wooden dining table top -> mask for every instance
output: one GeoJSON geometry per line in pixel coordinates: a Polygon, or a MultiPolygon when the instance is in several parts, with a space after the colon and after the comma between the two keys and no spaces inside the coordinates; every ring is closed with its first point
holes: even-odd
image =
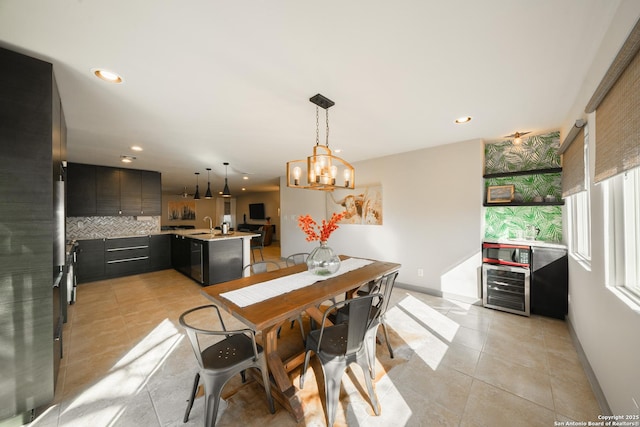
{"type": "MultiPolygon", "coordinates": [[[[270,327],[281,324],[287,320],[295,317],[305,310],[316,306],[334,297],[345,294],[356,289],[369,282],[399,269],[402,265],[395,263],[372,260],[370,264],[347,272],[334,277],[322,279],[308,286],[285,293],[244,307],[243,308],[221,295],[227,292],[232,291],[285,276],[306,271],[306,264],[301,264],[251,276],[220,283],[203,288],[202,293],[255,331],[262,331],[270,327]]],[[[344,261],[349,256],[340,256],[344,261]]]]}

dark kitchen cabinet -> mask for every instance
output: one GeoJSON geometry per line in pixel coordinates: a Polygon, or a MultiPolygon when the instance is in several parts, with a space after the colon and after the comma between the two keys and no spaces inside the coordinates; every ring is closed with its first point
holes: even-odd
{"type": "Polygon", "coordinates": [[[68,167],[68,216],[136,216],[143,215],[154,216],[161,215],[161,176],[159,172],[70,163],[68,167]]]}
{"type": "Polygon", "coordinates": [[[157,271],[172,268],[171,255],[171,243],[172,235],[168,234],[162,234],[158,235],[150,235],[149,262],[149,271],[157,271]]]}
{"type": "Polygon", "coordinates": [[[139,237],[117,238],[105,239],[105,273],[107,277],[111,278],[143,273],[148,271],[149,255],[149,236],[143,236],[139,237]]]}
{"type": "Polygon", "coordinates": [[[142,184],[141,171],[129,169],[120,169],[119,172],[120,177],[119,181],[120,191],[120,207],[119,214],[129,216],[134,216],[141,215],[142,209],[142,199],[141,194],[142,184]]]}
{"type": "Polygon", "coordinates": [[[204,284],[209,285],[223,282],[240,278],[242,276],[243,260],[242,249],[243,239],[226,239],[222,240],[217,240],[206,242],[204,258],[205,259],[204,284]]]}
{"type": "Polygon", "coordinates": [[[97,205],[96,214],[99,216],[116,216],[120,215],[120,173],[119,169],[110,167],[96,166],[96,193],[97,205]]]}
{"type": "Polygon", "coordinates": [[[531,264],[530,301],[531,313],[552,317],[560,319],[564,319],[568,312],[568,258],[566,249],[558,248],[537,247],[533,246],[531,249],[531,264]]]}
{"type": "Polygon", "coordinates": [[[161,173],[150,171],[141,171],[141,215],[162,215],[161,198],[161,173]]]}
{"type": "Polygon", "coordinates": [[[54,260],[54,188],[66,150],[61,102],[56,90],[52,64],[5,49],[0,48],[0,145],[2,149],[2,161],[0,165],[0,195],[2,199],[0,218],[3,240],[0,259],[0,324],[2,328],[2,354],[0,368],[2,383],[0,390],[0,420],[24,414],[53,400],[62,341],[54,341],[55,331],[59,326],[59,310],[54,311],[59,293],[54,287],[54,280],[62,272],[54,260]]]}
{"type": "Polygon", "coordinates": [[[191,261],[190,248],[190,239],[183,236],[173,235],[171,242],[172,265],[174,269],[186,275],[190,276],[191,261]]]}
{"type": "Polygon", "coordinates": [[[101,280],[105,278],[105,239],[91,239],[89,240],[79,240],[77,250],[77,279],[78,283],[84,283],[97,280],[101,280]]]}
{"type": "Polygon", "coordinates": [[[205,255],[203,247],[205,242],[198,240],[194,239],[190,239],[190,269],[189,274],[191,278],[200,284],[204,284],[204,255],[205,255]]]}
{"type": "Polygon", "coordinates": [[[97,211],[96,172],[96,167],[92,165],[69,163],[67,170],[67,216],[74,217],[91,216],[95,216],[97,211]]]}
{"type": "Polygon", "coordinates": [[[243,264],[242,239],[203,240],[176,235],[172,235],[171,244],[172,262],[173,268],[188,276],[200,284],[205,286],[239,278],[241,277],[243,264]]]}

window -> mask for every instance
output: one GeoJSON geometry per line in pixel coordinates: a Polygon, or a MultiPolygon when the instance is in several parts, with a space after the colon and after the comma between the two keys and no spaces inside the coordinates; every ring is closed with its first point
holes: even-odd
{"type": "Polygon", "coordinates": [[[609,285],[617,287],[640,305],[640,167],[615,176],[606,182],[605,199],[607,203],[607,224],[609,232],[607,255],[607,275],[609,285]]]}
{"type": "Polygon", "coordinates": [[[569,222],[569,246],[571,254],[575,258],[588,268],[590,266],[591,254],[591,242],[590,199],[590,186],[588,168],[589,163],[588,148],[588,141],[589,133],[585,125],[584,132],[584,141],[583,148],[584,161],[583,165],[584,169],[585,190],[570,195],[567,200],[569,212],[568,218],[569,222]]]}

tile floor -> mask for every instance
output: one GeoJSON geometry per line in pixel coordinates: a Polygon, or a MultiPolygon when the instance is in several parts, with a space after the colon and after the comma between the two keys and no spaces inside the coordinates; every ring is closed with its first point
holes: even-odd
{"type": "MultiPolygon", "coordinates": [[[[564,322],[537,316],[527,318],[406,290],[396,287],[387,316],[395,358],[390,360],[385,345],[378,345],[376,391],[381,407],[381,416],[373,416],[359,368],[355,367],[344,376],[336,425],[365,426],[553,426],[555,421],[595,421],[600,411],[580,363],[564,322]]],[[[64,331],[65,356],[62,361],[55,401],[32,422],[30,426],[180,426],[197,362],[177,320],[180,314],[189,308],[208,303],[197,284],[173,270],[152,273],[79,285],[77,304],[70,307],[69,318],[64,331]]],[[[268,412],[263,390],[254,382],[241,383],[238,377],[228,384],[218,420],[218,426],[242,425],[247,426],[321,426],[326,424],[322,403],[317,397],[315,374],[321,372],[317,365],[309,369],[303,393],[306,418],[299,424],[277,403],[274,416],[268,412]]],[[[187,425],[203,426],[202,400],[197,398],[187,425]]],[[[278,258],[280,249],[275,246],[266,250],[266,258],[278,258]]],[[[299,369],[292,372],[298,387],[299,369]]]]}

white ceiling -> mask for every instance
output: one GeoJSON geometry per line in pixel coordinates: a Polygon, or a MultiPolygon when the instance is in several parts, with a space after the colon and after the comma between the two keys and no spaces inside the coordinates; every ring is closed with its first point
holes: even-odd
{"type": "Polygon", "coordinates": [[[345,150],[339,155],[352,162],[438,145],[480,138],[493,141],[516,131],[543,132],[561,127],[621,0],[481,0],[324,1],[276,0],[267,1],[177,0],[0,0],[0,45],[53,63],[66,117],[69,161],[122,167],[119,155],[132,154],[138,159],[129,167],[161,171],[164,191],[180,193],[185,185],[193,193],[196,171],[200,172],[200,188],[206,187],[206,167],[212,167],[212,188],[221,190],[225,161],[229,162],[230,189],[235,193],[244,185],[251,192],[275,187],[287,161],[308,156],[315,142],[315,105],[307,100],[318,92],[337,103],[330,110],[330,147],[345,150]],[[90,70],[101,66],[122,74],[125,84],[115,85],[98,80],[90,70]],[[474,118],[466,125],[454,125],[454,119],[467,114],[474,118]],[[145,148],[141,154],[130,153],[129,147],[136,144],[145,148]],[[251,173],[249,181],[242,181],[240,172],[251,173]]]}

